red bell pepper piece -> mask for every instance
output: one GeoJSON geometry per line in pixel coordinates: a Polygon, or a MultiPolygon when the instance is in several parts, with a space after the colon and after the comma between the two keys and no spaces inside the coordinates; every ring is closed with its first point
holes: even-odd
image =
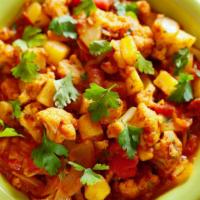
{"type": "Polygon", "coordinates": [[[125,151],[123,151],[119,145],[120,144],[114,143],[112,144],[111,145],[109,151],[110,151],[111,157],[109,158],[109,162],[110,170],[117,176],[121,178],[127,179],[126,178],[134,177],[137,171],[138,158],[136,155],[134,159],[129,159],[127,156],[125,151]]]}

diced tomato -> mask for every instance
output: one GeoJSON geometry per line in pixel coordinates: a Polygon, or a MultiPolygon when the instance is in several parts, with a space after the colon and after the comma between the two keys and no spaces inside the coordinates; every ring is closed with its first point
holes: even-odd
{"type": "Polygon", "coordinates": [[[113,0],[94,0],[95,3],[98,8],[105,10],[109,10],[109,9],[113,2],[113,0]]]}
{"type": "Polygon", "coordinates": [[[191,156],[192,155],[197,151],[199,143],[198,141],[198,137],[197,136],[192,134],[188,140],[184,150],[184,154],[188,156],[191,156]]]}
{"type": "Polygon", "coordinates": [[[163,104],[154,104],[151,106],[151,110],[152,108],[157,114],[161,114],[167,117],[171,117],[175,111],[175,107],[167,103],[163,104]]]}
{"type": "Polygon", "coordinates": [[[189,104],[188,109],[189,114],[193,116],[200,116],[200,98],[198,98],[194,100],[189,104]]]}
{"type": "Polygon", "coordinates": [[[82,1],[80,0],[72,0],[71,3],[72,6],[76,6],[82,1]]]}
{"type": "Polygon", "coordinates": [[[110,156],[109,161],[110,170],[117,176],[121,178],[127,178],[134,177],[137,171],[138,158],[136,155],[134,159],[131,159],[133,160],[127,158],[126,154],[117,143],[114,143],[113,145],[112,143],[109,150],[111,154],[111,158],[110,156]]]}

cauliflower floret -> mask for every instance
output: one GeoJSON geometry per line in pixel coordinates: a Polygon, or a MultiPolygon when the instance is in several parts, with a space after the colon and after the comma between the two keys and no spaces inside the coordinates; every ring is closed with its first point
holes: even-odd
{"type": "Polygon", "coordinates": [[[138,1],[137,4],[138,9],[139,13],[138,12],[139,18],[142,22],[142,24],[145,24],[151,27],[153,23],[156,18],[157,14],[151,11],[151,8],[148,2],[144,0],[140,1],[138,1]]]}
{"type": "Polygon", "coordinates": [[[137,183],[132,179],[128,179],[130,180],[127,180],[123,182],[119,183],[118,187],[119,191],[123,196],[131,199],[135,199],[140,193],[137,183]]]}
{"type": "Polygon", "coordinates": [[[151,30],[148,26],[141,25],[138,20],[132,20],[132,22],[131,31],[136,45],[138,49],[145,57],[150,55],[153,49],[154,44],[153,35],[153,34],[151,30]]]}
{"type": "Polygon", "coordinates": [[[154,36],[156,44],[156,49],[155,47],[153,53],[153,57],[154,57],[159,60],[165,64],[165,63],[169,62],[168,59],[169,58],[176,52],[180,49],[185,47],[189,48],[193,45],[195,41],[195,37],[181,30],[177,22],[173,20],[162,15],[158,15],[158,16],[153,25],[152,24],[152,29],[154,36]]]}
{"type": "MultiPolygon", "coordinates": [[[[147,171],[147,169],[143,172],[142,176],[138,177],[137,180],[131,179],[120,182],[117,186],[118,191],[125,197],[129,199],[134,199],[141,195],[141,196],[146,197],[148,197],[150,191],[154,191],[153,190],[160,182],[159,177],[156,175],[152,174],[151,170],[149,168],[147,171]],[[147,191],[149,192],[146,192],[147,191]]],[[[139,197],[138,199],[140,199],[139,197]]]]}
{"type": "Polygon", "coordinates": [[[106,12],[102,10],[98,9],[94,14],[95,21],[96,21],[101,25],[103,29],[107,30],[107,31],[116,34],[114,35],[112,35],[112,37],[116,35],[119,36],[119,35],[123,35],[124,33],[128,31],[131,26],[131,22],[130,22],[128,17],[120,16],[117,15],[112,12],[106,12]]]}
{"type": "Polygon", "coordinates": [[[49,139],[58,143],[62,143],[65,139],[70,140],[75,140],[76,138],[76,134],[77,120],[69,113],[61,109],[60,109],[52,107],[50,108],[48,108],[37,113],[37,119],[40,120],[45,127],[47,131],[47,135],[49,139]]]}
{"type": "Polygon", "coordinates": [[[3,64],[9,64],[13,66],[16,62],[17,63],[19,56],[18,52],[12,45],[6,44],[1,40],[0,41],[0,56],[1,54],[0,61],[0,65],[3,64]]]}
{"type": "Polygon", "coordinates": [[[162,15],[159,15],[155,21],[152,28],[156,42],[159,43],[165,42],[163,43],[167,44],[165,43],[170,43],[175,42],[171,39],[175,39],[175,38],[178,33],[180,29],[178,23],[175,21],[162,15]]]}
{"type": "Polygon", "coordinates": [[[42,128],[41,123],[37,120],[36,115],[36,113],[42,109],[42,105],[37,102],[32,102],[34,103],[31,103],[26,106],[25,107],[20,116],[19,121],[20,123],[27,131],[33,138],[36,142],[40,143],[42,138],[42,128]]]}
{"type": "Polygon", "coordinates": [[[154,155],[153,162],[159,169],[162,172],[167,175],[172,173],[175,170],[181,159],[182,151],[182,144],[181,142],[173,131],[165,131],[162,138],[161,139],[154,147],[154,155]]]}
{"type": "Polygon", "coordinates": [[[145,141],[140,145],[145,146],[151,147],[152,146],[159,140],[160,136],[159,117],[154,111],[147,107],[144,103],[140,103],[138,106],[138,107],[135,114],[131,120],[130,123],[131,124],[144,129],[141,139],[141,140],[145,141]]]}
{"type": "Polygon", "coordinates": [[[147,105],[148,106],[152,104],[154,99],[154,97],[153,96],[156,89],[154,85],[153,84],[150,79],[146,78],[144,80],[143,78],[144,89],[139,92],[136,96],[136,101],[139,105],[139,103],[143,103],[147,105]]]}
{"type": "Polygon", "coordinates": [[[59,62],[57,69],[57,73],[60,78],[62,78],[66,76],[67,75],[72,74],[72,80],[75,85],[79,84],[81,81],[81,76],[84,72],[84,70],[81,64],[76,55],[72,55],[69,60],[63,60],[59,62]]]}
{"type": "Polygon", "coordinates": [[[19,97],[19,100],[21,104],[24,104],[32,100],[35,100],[40,92],[47,81],[48,79],[48,74],[47,76],[45,75],[39,75],[38,78],[33,81],[34,82],[28,83],[22,83],[21,86],[21,90],[22,92],[19,97]]]}

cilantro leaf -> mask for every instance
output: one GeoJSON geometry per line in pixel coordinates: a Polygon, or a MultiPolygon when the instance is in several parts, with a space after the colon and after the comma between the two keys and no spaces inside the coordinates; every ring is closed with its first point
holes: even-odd
{"type": "Polygon", "coordinates": [[[37,47],[41,46],[45,43],[47,39],[45,35],[40,33],[43,31],[39,28],[34,27],[30,26],[29,26],[27,27],[26,27],[23,34],[22,39],[27,43],[28,47],[32,48],[33,47],[37,47]]]}
{"type": "Polygon", "coordinates": [[[68,153],[68,151],[63,145],[55,143],[47,138],[45,134],[43,135],[42,144],[32,151],[32,157],[34,162],[39,168],[43,168],[52,176],[56,174],[61,166],[61,162],[58,157],[59,156],[63,156],[67,157],[68,153]]]}
{"type": "Polygon", "coordinates": [[[22,135],[17,132],[14,128],[11,128],[7,126],[5,126],[4,122],[1,118],[0,120],[0,124],[4,129],[0,131],[0,138],[7,137],[21,137],[22,135]]]}
{"type": "Polygon", "coordinates": [[[2,131],[0,131],[0,138],[5,137],[17,137],[15,136],[21,137],[22,135],[17,132],[14,128],[7,127],[2,131]]]}
{"type": "Polygon", "coordinates": [[[15,101],[10,101],[11,106],[12,104],[13,112],[13,116],[17,118],[18,119],[20,117],[21,113],[21,109],[20,102],[17,100],[13,100],[15,101]]]}
{"type": "Polygon", "coordinates": [[[94,2],[92,1],[94,0],[81,0],[81,1],[78,6],[74,9],[74,14],[77,15],[81,13],[81,12],[85,12],[86,16],[89,16],[91,13],[92,12],[96,10],[96,6],[94,2]]]}
{"type": "Polygon", "coordinates": [[[91,169],[96,170],[109,170],[109,166],[104,164],[100,164],[99,163],[95,164],[95,166],[91,169]]]}
{"type": "Polygon", "coordinates": [[[67,163],[72,166],[72,168],[73,166],[75,170],[76,169],[78,171],[83,171],[86,169],[84,167],[74,162],[70,161],[67,163]]]}
{"type": "Polygon", "coordinates": [[[56,80],[55,82],[56,92],[54,96],[55,105],[59,108],[63,108],[68,104],[69,104],[77,99],[78,95],[79,94],[77,90],[74,86],[72,82],[72,78],[71,75],[69,75],[64,78],[59,80],[56,80]]]}
{"type": "Polygon", "coordinates": [[[92,169],[88,168],[86,170],[85,168],[83,175],[80,180],[83,185],[93,185],[100,181],[102,177],[100,177],[102,176],[98,174],[93,171],[92,169]]]}
{"type": "Polygon", "coordinates": [[[37,64],[34,61],[36,57],[35,53],[30,51],[27,51],[22,54],[22,55],[20,63],[15,67],[10,71],[12,71],[12,75],[16,78],[20,78],[22,81],[26,82],[30,82],[36,78],[38,74],[38,72],[37,72],[39,68],[37,64]]]}
{"type": "Polygon", "coordinates": [[[138,11],[138,9],[137,4],[135,2],[127,3],[122,3],[118,0],[115,0],[114,6],[116,10],[118,15],[123,16],[127,14],[128,13],[133,13],[136,18],[138,11]]]}
{"type": "Polygon", "coordinates": [[[49,26],[49,30],[51,30],[57,34],[57,35],[66,37],[67,38],[76,39],[77,37],[76,29],[76,25],[77,21],[70,16],[68,15],[64,15],[66,16],[57,17],[52,20],[49,26]]]}
{"type": "Polygon", "coordinates": [[[105,40],[97,40],[93,42],[89,45],[89,51],[91,55],[98,56],[105,53],[112,51],[112,46],[109,44],[111,43],[105,40]]]}
{"type": "Polygon", "coordinates": [[[137,56],[137,60],[135,65],[141,73],[153,75],[155,72],[154,68],[153,67],[152,62],[145,59],[142,54],[138,52],[137,56]]]}
{"type": "Polygon", "coordinates": [[[193,99],[193,96],[192,89],[190,81],[193,80],[193,76],[189,74],[184,73],[180,73],[180,74],[177,86],[176,85],[176,90],[172,92],[173,93],[169,96],[169,100],[177,103],[187,102],[193,99]]]}
{"type": "Polygon", "coordinates": [[[99,164],[99,163],[95,165],[92,169],[90,168],[86,168],[81,165],[74,162],[69,161],[68,164],[69,164],[73,167],[78,171],[83,171],[83,174],[80,180],[83,185],[93,185],[100,181],[102,177],[101,175],[94,172],[93,170],[108,170],[109,168],[110,167],[104,164],[99,164]]]}
{"type": "Polygon", "coordinates": [[[13,42],[13,46],[19,47],[22,51],[26,51],[28,48],[27,44],[24,40],[20,39],[18,39],[13,42]]]}
{"type": "Polygon", "coordinates": [[[177,75],[182,71],[183,71],[183,70],[187,64],[189,60],[190,52],[188,48],[183,48],[179,50],[174,56],[173,61],[175,65],[175,67],[174,74],[177,75]]]}
{"type": "Polygon", "coordinates": [[[120,134],[118,138],[118,142],[122,148],[122,149],[126,151],[127,154],[129,159],[133,159],[136,153],[137,147],[139,143],[140,137],[141,132],[142,134],[142,130],[143,129],[128,125],[124,128],[124,129],[120,134]]]}
{"type": "Polygon", "coordinates": [[[118,108],[119,106],[119,100],[118,102],[119,97],[118,93],[111,91],[111,90],[114,86],[109,87],[111,88],[106,89],[94,83],[93,83],[89,86],[91,87],[85,90],[84,96],[88,99],[90,99],[94,101],[89,105],[89,109],[88,109],[91,114],[91,119],[95,122],[99,121],[101,118],[109,115],[109,109],[112,108],[118,108]]]}
{"type": "Polygon", "coordinates": [[[41,33],[41,29],[36,27],[28,26],[24,29],[24,32],[22,38],[23,40],[27,41],[31,39],[33,37],[39,33],[41,33]]]}
{"type": "Polygon", "coordinates": [[[36,35],[31,39],[28,41],[27,42],[27,43],[30,48],[34,47],[38,47],[43,46],[47,39],[45,35],[43,34],[39,34],[37,35],[36,35]]]}

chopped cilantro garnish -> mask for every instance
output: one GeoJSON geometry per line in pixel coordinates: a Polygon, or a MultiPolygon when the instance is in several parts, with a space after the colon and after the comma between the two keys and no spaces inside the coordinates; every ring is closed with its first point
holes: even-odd
{"type": "Polygon", "coordinates": [[[32,48],[33,47],[38,47],[43,46],[47,39],[45,35],[41,33],[43,31],[39,28],[33,27],[31,26],[27,26],[24,31],[22,38],[23,39],[18,39],[13,42],[13,45],[16,46],[20,47],[22,51],[26,51],[28,48],[28,47],[32,48]]]}
{"type": "Polygon", "coordinates": [[[38,47],[43,45],[46,41],[46,36],[40,32],[42,32],[42,30],[41,29],[36,27],[29,26],[27,27],[26,27],[23,34],[22,39],[27,43],[28,47],[32,48],[33,47],[38,47]]]}
{"type": "Polygon", "coordinates": [[[21,137],[22,135],[17,132],[14,128],[11,128],[7,126],[5,126],[4,121],[0,119],[0,126],[4,129],[0,131],[0,138],[7,137],[21,137]]]}
{"type": "Polygon", "coordinates": [[[136,67],[141,73],[153,75],[155,72],[155,70],[154,70],[152,62],[145,59],[142,54],[138,52],[137,55],[137,60],[135,65],[136,67]]]}
{"type": "Polygon", "coordinates": [[[89,51],[91,55],[98,56],[105,53],[112,51],[112,46],[109,44],[111,43],[105,40],[98,40],[93,42],[89,45],[89,51]]]}
{"type": "Polygon", "coordinates": [[[77,21],[70,16],[68,15],[64,15],[66,16],[62,16],[54,18],[51,22],[49,26],[49,30],[51,30],[55,33],[60,36],[63,36],[67,38],[76,39],[77,37],[76,29],[76,25],[77,21]]]}
{"type": "Polygon", "coordinates": [[[190,52],[188,48],[182,48],[184,49],[180,49],[174,56],[173,61],[175,65],[175,67],[174,74],[177,75],[181,72],[182,72],[185,67],[188,63],[190,54],[190,52]]]}
{"type": "Polygon", "coordinates": [[[127,154],[130,159],[133,159],[136,153],[138,144],[139,144],[140,140],[140,136],[143,130],[134,126],[126,125],[124,129],[120,134],[118,138],[118,142],[122,148],[122,149],[126,151],[127,154]]]}
{"type": "Polygon", "coordinates": [[[78,5],[74,10],[74,14],[77,15],[83,12],[85,12],[86,16],[89,16],[91,13],[92,12],[96,10],[96,6],[94,2],[92,1],[94,0],[81,0],[81,1],[78,5]]]}
{"type": "Polygon", "coordinates": [[[27,51],[22,54],[22,55],[20,63],[15,67],[11,70],[14,77],[19,78],[23,81],[26,82],[30,82],[36,78],[38,74],[38,70],[39,68],[35,61],[36,56],[34,52],[30,51],[27,51]]]}
{"type": "Polygon", "coordinates": [[[94,83],[93,83],[89,86],[91,87],[85,90],[84,96],[88,99],[92,100],[93,101],[89,106],[89,111],[91,114],[91,119],[95,122],[99,121],[102,117],[105,117],[109,115],[109,109],[111,108],[115,108],[119,107],[119,94],[110,90],[114,87],[112,85],[110,88],[106,89],[94,83]]]}
{"type": "Polygon", "coordinates": [[[21,114],[21,109],[20,102],[17,100],[12,100],[14,101],[10,101],[11,106],[12,104],[13,112],[13,116],[17,118],[19,118],[21,114]]]}
{"type": "Polygon", "coordinates": [[[37,148],[33,150],[32,155],[33,160],[37,167],[42,168],[43,168],[52,176],[56,174],[61,166],[61,162],[59,158],[59,156],[62,156],[67,157],[68,153],[68,151],[63,145],[55,143],[54,142],[49,140],[45,134],[43,135],[42,144],[37,147],[37,148]]]}
{"type": "Polygon", "coordinates": [[[76,88],[74,86],[72,82],[72,78],[71,75],[69,75],[64,78],[59,80],[56,80],[55,82],[56,92],[54,96],[55,105],[59,108],[64,108],[66,105],[71,103],[71,102],[76,100],[78,96],[78,92],[76,88]]]}
{"type": "Polygon", "coordinates": [[[174,90],[170,96],[169,95],[169,100],[177,103],[187,102],[193,99],[193,94],[191,85],[190,81],[193,80],[193,76],[189,74],[184,73],[180,73],[179,80],[178,78],[178,83],[176,87],[175,92],[174,90]]]}
{"type": "Polygon", "coordinates": [[[94,172],[93,170],[108,170],[109,168],[109,166],[104,164],[99,164],[97,163],[92,169],[90,168],[86,168],[81,165],[74,162],[69,161],[68,164],[72,166],[73,167],[78,171],[83,171],[83,174],[80,180],[83,185],[93,185],[100,181],[102,178],[102,176],[94,172]]]}

